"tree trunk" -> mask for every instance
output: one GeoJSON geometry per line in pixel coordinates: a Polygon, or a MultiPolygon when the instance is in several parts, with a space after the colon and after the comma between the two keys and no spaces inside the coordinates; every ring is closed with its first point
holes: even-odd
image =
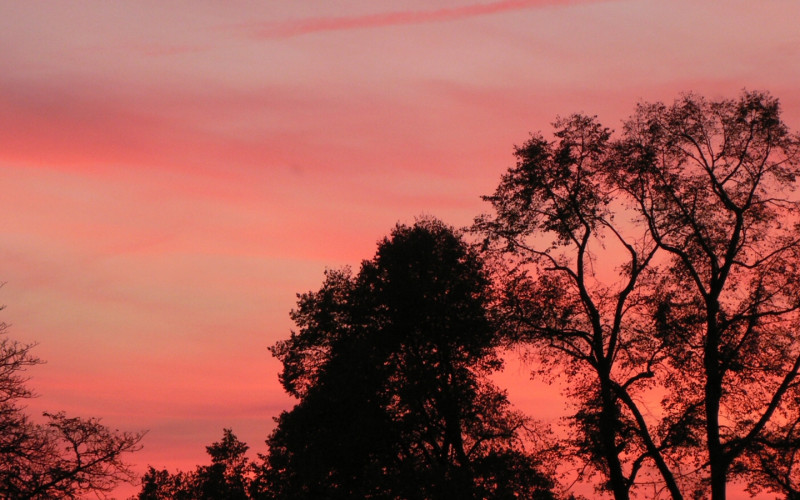
{"type": "Polygon", "coordinates": [[[722,375],[720,371],[719,342],[719,333],[716,322],[718,306],[713,302],[709,307],[707,318],[706,342],[704,349],[704,366],[706,374],[705,395],[706,431],[710,471],[711,491],[711,500],[726,500],[727,473],[728,463],[721,440],[719,420],[720,402],[722,394],[722,375]]]}
{"type": "Polygon", "coordinates": [[[618,419],[616,401],[613,391],[613,386],[605,376],[601,381],[601,391],[602,405],[599,423],[600,441],[604,458],[608,467],[609,486],[616,500],[629,500],[628,484],[623,472],[616,444],[617,424],[618,419]]]}

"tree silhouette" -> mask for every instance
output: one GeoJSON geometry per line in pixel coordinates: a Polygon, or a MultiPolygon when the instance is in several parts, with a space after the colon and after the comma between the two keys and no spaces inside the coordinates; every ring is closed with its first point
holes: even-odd
{"type": "MultiPolygon", "coordinates": [[[[605,486],[619,499],[627,497],[647,457],[662,458],[651,450],[659,447],[647,426],[638,426],[634,418],[641,413],[635,403],[637,394],[647,388],[654,364],[660,359],[659,349],[632,324],[640,309],[639,285],[657,248],[652,239],[628,236],[623,228],[628,221],[614,219],[615,198],[606,167],[611,132],[592,118],[576,115],[556,121],[555,143],[537,134],[516,150],[517,165],[506,173],[493,196],[486,197],[497,213],[477,218],[475,229],[485,235],[485,251],[496,259],[506,290],[504,309],[508,329],[516,339],[539,349],[542,373],[563,372],[571,376],[568,392],[582,408],[575,416],[574,454],[600,470],[607,478],[605,486]],[[614,246],[620,273],[609,284],[597,259],[605,244],[614,246]],[[633,406],[624,411],[622,404],[633,406]]],[[[660,464],[671,490],[678,490],[669,468],[660,464]]]]}
{"type": "Polygon", "coordinates": [[[137,498],[141,500],[213,500],[217,499],[236,500],[246,500],[252,498],[250,491],[254,470],[246,455],[248,446],[234,435],[231,429],[224,429],[222,440],[206,447],[207,452],[211,458],[211,464],[197,467],[194,471],[170,473],[166,470],[157,470],[151,466],[142,478],[142,486],[137,498]]]}
{"type": "Polygon", "coordinates": [[[726,483],[730,475],[749,475],[749,454],[761,439],[782,434],[779,428],[787,420],[796,421],[796,407],[789,406],[796,390],[800,359],[798,267],[800,260],[800,228],[797,217],[800,204],[789,197],[800,171],[800,137],[790,133],[780,118],[778,101],[765,93],[745,92],[738,100],[710,101],[690,94],[669,107],[660,104],[642,105],[626,124],[625,136],[618,149],[615,164],[619,166],[620,187],[633,198],[656,243],[671,257],[659,287],[659,326],[669,350],[669,360],[674,370],[695,376],[671,378],[670,412],[678,418],[699,410],[698,422],[702,431],[712,499],[724,499],[726,483]]]}
{"type": "Polygon", "coordinates": [[[110,491],[120,482],[134,479],[122,458],[123,454],[138,450],[142,434],[122,433],[108,429],[97,419],[68,418],[64,413],[45,413],[46,424],[34,423],[20,405],[20,401],[33,396],[23,372],[41,361],[30,352],[34,345],[17,342],[6,337],[6,325],[0,322],[0,498],[29,499],[77,498],[89,494],[101,496],[110,491]]]}
{"type": "Polygon", "coordinates": [[[769,465],[768,454],[795,441],[797,374],[800,363],[798,327],[798,249],[797,202],[788,198],[798,174],[798,138],[781,122],[777,100],[764,93],[745,92],[736,100],[710,101],[688,94],[669,107],[660,103],[640,105],[617,140],[593,118],[578,115],[557,121],[554,143],[537,134],[516,150],[517,164],[505,174],[495,194],[488,197],[496,213],[476,219],[475,229],[485,235],[485,249],[501,263],[507,290],[504,305],[509,329],[538,352],[544,367],[571,374],[569,393],[582,407],[573,420],[580,433],[574,451],[606,476],[606,487],[617,498],[628,498],[640,474],[655,471],[673,498],[682,498],[685,491],[724,499],[727,481],[740,476],[753,486],[792,493],[785,485],[797,485],[788,463],[769,465]],[[666,393],[660,412],[650,412],[640,404],[654,388],[666,393]]]}
{"type": "Polygon", "coordinates": [[[211,465],[199,468],[196,475],[199,492],[198,498],[207,499],[213,499],[224,498],[232,500],[245,500],[249,498],[248,493],[250,479],[249,475],[250,467],[246,454],[248,447],[245,443],[239,441],[230,429],[224,429],[223,438],[220,442],[216,442],[207,447],[207,452],[210,456],[212,461],[211,465]]]}
{"type": "Polygon", "coordinates": [[[553,498],[551,481],[542,471],[542,464],[524,448],[523,435],[529,421],[511,410],[505,394],[488,382],[485,376],[502,366],[495,352],[499,333],[486,314],[490,299],[488,278],[480,258],[451,229],[440,222],[426,219],[410,227],[400,225],[381,243],[374,259],[364,262],[356,277],[348,271],[328,271],[321,290],[301,295],[292,317],[298,327],[289,339],[277,343],[271,350],[285,365],[280,378],[286,390],[301,400],[291,411],[282,413],[268,442],[270,449],[264,460],[260,492],[270,498],[553,498]]]}
{"type": "Polygon", "coordinates": [[[148,469],[141,479],[141,490],[135,498],[139,500],[192,500],[194,497],[194,477],[190,474],[179,472],[172,474],[166,469],[158,470],[149,465],[148,469]]]}

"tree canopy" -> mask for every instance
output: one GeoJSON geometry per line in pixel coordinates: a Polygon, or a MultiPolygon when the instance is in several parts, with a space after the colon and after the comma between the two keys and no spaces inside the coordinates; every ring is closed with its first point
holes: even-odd
{"type": "Polygon", "coordinates": [[[150,466],[142,478],[141,490],[136,498],[140,500],[213,500],[217,499],[236,500],[246,500],[252,498],[251,491],[254,475],[254,467],[246,455],[249,447],[237,438],[231,429],[224,429],[222,439],[205,448],[211,459],[211,464],[199,466],[193,471],[171,473],[165,469],[158,470],[150,466]]]}
{"type": "Polygon", "coordinates": [[[575,375],[568,393],[581,405],[573,420],[579,433],[573,452],[606,477],[605,487],[620,500],[654,478],[674,498],[709,495],[723,500],[729,481],[743,479],[755,491],[761,488],[797,495],[798,475],[791,462],[769,459],[797,443],[797,376],[800,365],[798,262],[800,251],[797,198],[793,196],[800,160],[800,140],[781,120],[778,101],[766,93],[744,91],[738,99],[709,100],[688,93],[671,105],[643,102],[626,122],[618,139],[594,117],[576,115],[556,121],[554,142],[536,134],[516,150],[517,161],[488,200],[495,211],[477,219],[474,229],[485,237],[485,250],[505,267],[505,317],[517,340],[533,347],[544,367],[575,375]],[[660,412],[651,411],[641,402],[658,393],[664,394],[660,412]]]}
{"type": "Polygon", "coordinates": [[[511,409],[504,393],[490,383],[486,376],[502,364],[495,352],[500,337],[487,312],[490,300],[489,279],[480,257],[450,228],[437,221],[425,219],[412,226],[399,226],[381,243],[374,259],[363,262],[357,276],[347,271],[329,271],[321,290],[301,295],[292,316],[299,328],[287,340],[277,343],[271,350],[285,365],[280,379],[289,393],[301,399],[295,408],[278,417],[278,426],[269,439],[270,452],[265,458],[266,493],[276,498],[552,498],[552,484],[535,457],[526,451],[524,437],[529,421],[511,409]]]}

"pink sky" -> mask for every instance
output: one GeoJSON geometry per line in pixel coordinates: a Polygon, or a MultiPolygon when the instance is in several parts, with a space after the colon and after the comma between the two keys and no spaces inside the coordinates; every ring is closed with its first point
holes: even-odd
{"type": "MultiPolygon", "coordinates": [[[[48,363],[32,370],[32,384],[41,396],[28,404],[32,411],[64,409],[124,429],[149,429],[144,450],[132,456],[140,472],[147,466],[189,469],[207,460],[203,449],[230,427],[257,452],[273,425],[271,418],[292,404],[277,383],[278,366],[265,348],[288,334],[295,294],[319,287],[325,267],[354,266],[373,255],[376,242],[396,224],[427,213],[461,227],[486,208],[478,196],[490,193],[512,160],[512,147],[537,130],[547,131],[556,114],[596,113],[607,126],[617,127],[639,99],[669,101],[688,89],[713,97],[734,96],[743,88],[769,90],[782,100],[786,122],[800,129],[800,3],[788,0],[746,1],[569,1],[547,0],[358,2],[7,2],[0,6],[0,243],[3,316],[17,339],[40,342],[36,352],[48,363]]],[[[511,395],[524,407],[535,409],[558,395],[532,391],[520,375],[511,395]]]]}

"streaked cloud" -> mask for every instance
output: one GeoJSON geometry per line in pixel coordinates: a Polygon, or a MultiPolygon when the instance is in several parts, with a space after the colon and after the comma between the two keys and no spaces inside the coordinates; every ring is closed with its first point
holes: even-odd
{"type": "Polygon", "coordinates": [[[358,16],[340,17],[326,17],[314,18],[271,24],[263,24],[254,30],[257,36],[264,38],[287,38],[320,32],[364,29],[403,25],[454,21],[462,19],[540,7],[564,5],[579,3],[576,0],[504,0],[496,2],[471,4],[462,6],[427,10],[418,10],[396,11],[358,16]]]}

